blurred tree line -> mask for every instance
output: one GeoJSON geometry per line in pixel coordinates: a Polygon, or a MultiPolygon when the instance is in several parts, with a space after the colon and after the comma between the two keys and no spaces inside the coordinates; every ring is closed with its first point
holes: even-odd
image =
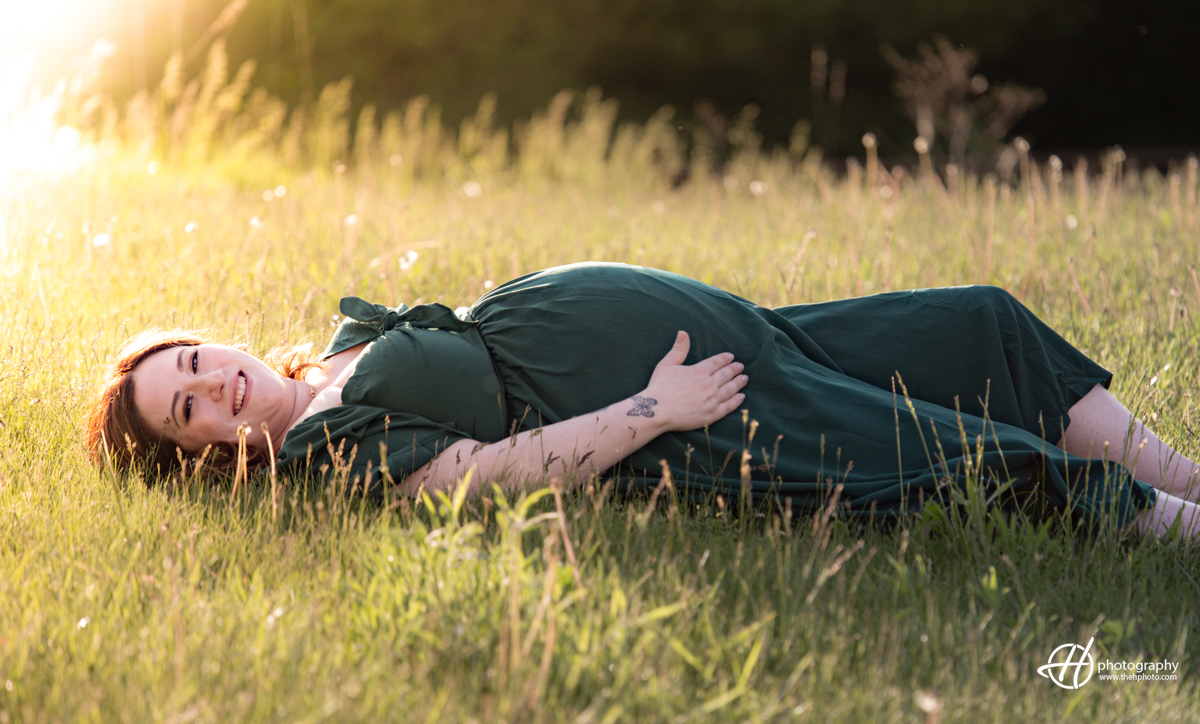
{"type": "Polygon", "coordinates": [[[861,153],[861,135],[873,132],[883,154],[910,153],[916,132],[912,115],[897,96],[895,58],[917,56],[919,46],[940,35],[978,55],[973,71],[994,86],[1009,80],[1044,92],[1045,103],[1011,128],[1043,148],[1078,148],[1111,145],[1187,145],[1199,142],[1200,100],[1193,35],[1200,24],[1200,4],[1190,0],[1133,3],[1123,0],[642,0],[123,0],[106,31],[120,49],[106,70],[105,85],[119,100],[158,82],[171,51],[184,51],[188,73],[198,72],[210,41],[224,36],[232,61],[257,60],[254,82],[293,104],[311,101],[325,83],[353,76],[355,105],[373,101],[381,110],[400,107],[411,97],[427,93],[450,125],[474,113],[484,94],[497,94],[496,120],[527,118],[561,90],[597,86],[620,103],[621,117],[642,121],[667,103],[677,108],[676,123],[685,130],[706,129],[716,138],[749,103],[760,109],[754,127],[769,142],[787,143],[799,120],[808,121],[811,141],[833,154],[861,153]]]}

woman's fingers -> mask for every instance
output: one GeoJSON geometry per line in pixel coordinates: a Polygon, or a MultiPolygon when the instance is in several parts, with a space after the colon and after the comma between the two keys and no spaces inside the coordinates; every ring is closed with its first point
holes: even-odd
{"type": "Polygon", "coordinates": [[[718,388],[719,393],[722,398],[728,398],[743,388],[748,382],[748,376],[741,374],[730,379],[718,388]]]}
{"type": "Polygon", "coordinates": [[[745,399],[745,394],[740,392],[735,394],[720,404],[717,409],[717,420],[721,419],[735,410],[740,406],[745,399]]]}
{"type": "Polygon", "coordinates": [[[742,373],[746,367],[743,363],[734,361],[732,354],[723,353],[704,361],[699,364],[712,363],[717,366],[710,376],[716,387],[715,399],[720,401],[722,405],[738,396],[738,404],[745,396],[738,393],[748,382],[748,376],[742,373]]]}
{"type": "MultiPolygon", "coordinates": [[[[699,362],[694,365],[697,369],[703,369],[713,374],[726,370],[736,364],[736,370],[732,374],[740,372],[745,366],[736,362],[733,353],[725,353],[719,353],[699,362]]],[[[660,362],[659,365],[683,365],[690,348],[690,337],[685,331],[680,330],[677,335],[672,347],[660,362]]]]}
{"type": "Polygon", "coordinates": [[[717,380],[718,384],[722,384],[733,378],[743,372],[745,365],[739,362],[733,362],[717,369],[712,375],[717,380]]]}
{"type": "Polygon", "coordinates": [[[690,347],[690,339],[685,331],[680,330],[677,335],[672,347],[660,362],[659,365],[682,365],[685,360],[690,347]]]}
{"type": "Polygon", "coordinates": [[[735,359],[733,353],[720,353],[699,362],[696,366],[707,370],[714,373],[734,362],[735,359]]]}

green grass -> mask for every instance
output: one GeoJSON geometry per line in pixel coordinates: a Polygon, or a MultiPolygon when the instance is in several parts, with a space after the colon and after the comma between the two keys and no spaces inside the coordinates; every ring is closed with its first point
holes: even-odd
{"type": "Polygon", "coordinates": [[[0,178],[0,507],[0,722],[107,721],[1067,721],[1196,720],[1200,564],[1194,551],[1178,542],[1137,541],[1108,526],[1091,536],[1056,518],[1043,524],[983,511],[977,502],[882,527],[772,515],[733,516],[717,507],[621,501],[591,483],[567,492],[561,522],[552,498],[403,501],[384,510],[330,489],[283,484],[273,503],[270,476],[258,475],[232,504],[229,484],[145,486],[89,467],[78,444],[81,411],[103,364],[126,337],[150,324],[210,325],[259,351],[285,340],[325,343],[339,296],[461,305],[518,273],[585,259],[627,262],[675,270],[772,306],[920,286],[992,282],[1007,288],[1116,375],[1113,391],[1186,455],[1197,454],[1189,403],[1198,381],[1195,182],[1126,170],[1090,178],[1087,216],[1068,172],[1056,203],[1047,168],[1039,182],[1023,176],[998,187],[969,174],[949,196],[909,171],[886,198],[860,176],[836,177],[814,161],[745,150],[719,175],[698,166],[688,182],[673,188],[668,126],[625,129],[612,148],[595,98],[591,111],[564,127],[552,114],[529,124],[513,158],[493,130],[431,138],[433,124],[353,152],[334,132],[327,148],[310,138],[289,157],[287,133],[277,128],[256,150],[234,153],[251,109],[226,119],[208,148],[172,141],[160,125],[145,145],[118,127],[110,154],[65,173],[10,172],[0,178]],[[1179,682],[1092,682],[1076,692],[1059,689],[1035,673],[1056,646],[1094,637],[1099,658],[1180,662],[1179,682]],[[561,530],[565,529],[580,565],[571,570],[561,530]],[[336,171],[325,157],[357,159],[348,170],[336,171]]]}

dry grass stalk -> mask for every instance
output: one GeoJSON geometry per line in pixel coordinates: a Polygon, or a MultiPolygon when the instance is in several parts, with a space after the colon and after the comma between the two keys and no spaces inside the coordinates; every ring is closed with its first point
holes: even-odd
{"type": "Polygon", "coordinates": [[[1076,197],[1078,206],[1079,222],[1082,228],[1089,229],[1091,224],[1090,213],[1090,194],[1088,172],[1088,163],[1085,157],[1079,156],[1077,160],[1074,174],[1076,186],[1076,197]]]}
{"type": "Polygon", "coordinates": [[[862,138],[862,142],[866,150],[866,183],[868,191],[872,195],[876,192],[879,181],[879,167],[877,145],[877,139],[873,133],[866,133],[862,138]]]}
{"type": "Polygon", "coordinates": [[[985,252],[982,278],[986,281],[991,279],[991,275],[993,256],[995,224],[996,218],[996,202],[997,190],[996,179],[993,174],[988,174],[984,180],[984,193],[987,200],[987,230],[985,244],[985,252]]]}
{"type": "Polygon", "coordinates": [[[1063,175],[1063,165],[1061,159],[1056,155],[1051,155],[1048,160],[1048,166],[1050,173],[1050,200],[1052,215],[1057,220],[1062,221],[1061,193],[1060,188],[1063,175]]]}

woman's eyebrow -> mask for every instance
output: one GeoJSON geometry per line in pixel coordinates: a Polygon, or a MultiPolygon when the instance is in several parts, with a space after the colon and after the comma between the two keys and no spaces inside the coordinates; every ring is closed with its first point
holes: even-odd
{"type": "MultiPolygon", "coordinates": [[[[171,406],[171,416],[177,427],[181,427],[178,421],[176,413],[177,405],[180,396],[180,392],[177,390],[174,394],[171,406]]],[[[182,373],[183,371],[183,363],[182,361],[184,349],[182,346],[177,356],[177,370],[182,373]]]]}

